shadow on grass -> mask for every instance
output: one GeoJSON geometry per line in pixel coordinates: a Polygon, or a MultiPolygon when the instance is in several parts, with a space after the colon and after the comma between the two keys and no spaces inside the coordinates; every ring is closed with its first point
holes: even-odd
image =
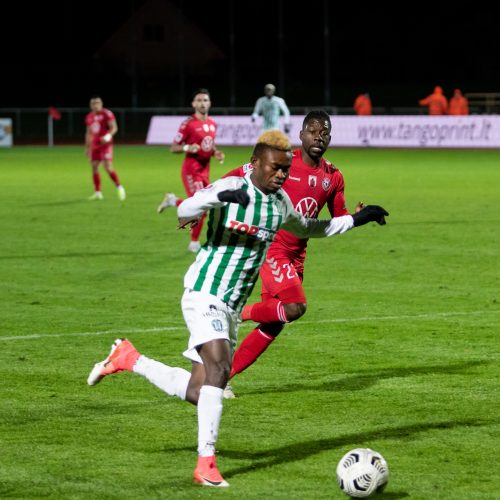
{"type": "MultiPolygon", "coordinates": [[[[410,377],[408,376],[439,374],[457,374],[462,373],[471,368],[492,362],[490,361],[475,360],[466,362],[446,365],[432,365],[389,368],[371,372],[353,375],[338,379],[320,383],[321,384],[280,384],[275,387],[264,388],[238,393],[238,397],[243,397],[246,395],[272,393],[294,392],[303,391],[353,391],[365,389],[384,379],[410,377]]],[[[237,385],[233,384],[235,391],[238,391],[237,385]]]]}
{"type": "Polygon", "coordinates": [[[399,499],[404,498],[409,496],[410,495],[406,492],[381,492],[383,493],[375,494],[374,498],[383,498],[384,500],[391,499],[399,499]]]}
{"type": "MultiPolygon", "coordinates": [[[[265,451],[247,452],[240,450],[220,450],[220,456],[240,460],[251,460],[253,464],[222,471],[225,479],[282,464],[300,461],[322,452],[346,447],[368,447],[374,440],[395,439],[407,439],[419,433],[434,430],[448,430],[461,427],[475,427],[489,425],[489,421],[471,420],[460,420],[458,421],[429,422],[404,426],[380,429],[366,432],[351,434],[330,438],[299,442],[285,446],[271,449],[265,451]]],[[[408,495],[404,492],[389,492],[382,495],[386,498],[402,498],[408,495]]],[[[164,448],[164,452],[190,451],[193,447],[183,447],[181,448],[164,448]]]]}
{"type": "Polygon", "coordinates": [[[78,198],[80,199],[76,199],[61,201],[56,201],[44,202],[29,204],[25,205],[28,207],[48,207],[53,206],[55,207],[72,205],[79,204],[89,203],[89,200],[78,198]]]}

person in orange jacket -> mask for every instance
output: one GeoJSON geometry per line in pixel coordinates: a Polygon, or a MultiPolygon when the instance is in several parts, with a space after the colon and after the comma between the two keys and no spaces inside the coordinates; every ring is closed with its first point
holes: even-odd
{"type": "Polygon", "coordinates": [[[370,97],[368,92],[358,95],[354,103],[354,109],[356,114],[364,116],[372,115],[372,105],[370,97]]]}
{"type": "Polygon", "coordinates": [[[453,97],[449,100],[449,106],[448,115],[469,115],[469,109],[468,100],[462,93],[460,89],[455,89],[453,97]]]}
{"type": "Polygon", "coordinates": [[[443,90],[440,86],[436,86],[433,93],[423,99],[419,100],[419,106],[428,106],[429,115],[446,115],[448,108],[448,103],[446,98],[443,94],[443,90]]]}

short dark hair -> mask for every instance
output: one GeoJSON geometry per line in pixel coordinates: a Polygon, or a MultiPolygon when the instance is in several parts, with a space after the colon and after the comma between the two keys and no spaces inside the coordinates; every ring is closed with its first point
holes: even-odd
{"type": "Polygon", "coordinates": [[[200,94],[206,94],[210,99],[210,94],[208,90],[209,89],[203,88],[199,88],[194,92],[192,96],[192,100],[194,100],[197,95],[200,94]]]}
{"type": "Polygon", "coordinates": [[[327,121],[329,125],[330,130],[331,128],[331,123],[330,116],[325,111],[321,110],[312,110],[304,117],[302,128],[304,129],[307,123],[314,120],[319,121],[327,121]]]}

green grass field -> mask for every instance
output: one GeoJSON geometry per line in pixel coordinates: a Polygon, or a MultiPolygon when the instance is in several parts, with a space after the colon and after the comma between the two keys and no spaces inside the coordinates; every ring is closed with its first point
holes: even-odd
{"type": "MultiPolygon", "coordinates": [[[[124,203],[119,202],[112,182],[103,174],[103,202],[86,201],[92,190],[90,171],[81,147],[0,149],[1,290],[0,361],[0,498],[275,498],[300,499],[345,498],[335,483],[335,467],[342,455],[354,447],[371,447],[384,455],[390,467],[390,483],[380,499],[500,499],[498,480],[500,433],[499,349],[500,295],[500,151],[459,151],[331,150],[326,156],[340,167],[346,180],[346,199],[351,210],[358,200],[383,205],[391,214],[385,227],[369,225],[328,240],[311,240],[306,267],[305,289],[310,303],[305,317],[287,327],[265,356],[232,383],[239,398],[225,402],[218,447],[220,471],[232,486],[223,492],[190,484],[196,457],[196,410],[191,405],[168,397],[136,374],[115,374],[91,389],[85,383],[92,365],[106,356],[114,338],[128,336],[142,353],[172,365],[191,366],[180,356],[188,340],[180,309],[184,273],[194,257],[186,251],[188,234],[177,229],[174,209],[157,216],[156,208],[166,190],[182,193],[179,171],[182,157],[171,155],[165,147],[116,147],[115,164],[129,197],[124,203]]],[[[249,148],[228,149],[225,165],[213,164],[212,179],[248,160],[249,148]]],[[[247,323],[240,329],[240,339],[251,330],[247,323]]]]}

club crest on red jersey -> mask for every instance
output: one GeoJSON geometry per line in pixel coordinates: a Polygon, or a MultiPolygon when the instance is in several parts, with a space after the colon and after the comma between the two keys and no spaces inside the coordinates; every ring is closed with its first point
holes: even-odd
{"type": "Polygon", "coordinates": [[[201,148],[204,152],[208,152],[212,151],[214,142],[213,138],[210,136],[205,136],[201,142],[201,148]]]}
{"type": "Polygon", "coordinates": [[[319,212],[317,200],[311,197],[307,197],[300,200],[294,208],[305,217],[316,218],[319,212]]]}
{"type": "Polygon", "coordinates": [[[330,179],[326,178],[325,177],[322,181],[322,188],[326,191],[328,191],[329,188],[331,183],[330,179]]]}
{"type": "Polygon", "coordinates": [[[309,186],[313,188],[316,187],[317,183],[317,176],[313,175],[309,175],[309,183],[308,181],[309,186]]]}

